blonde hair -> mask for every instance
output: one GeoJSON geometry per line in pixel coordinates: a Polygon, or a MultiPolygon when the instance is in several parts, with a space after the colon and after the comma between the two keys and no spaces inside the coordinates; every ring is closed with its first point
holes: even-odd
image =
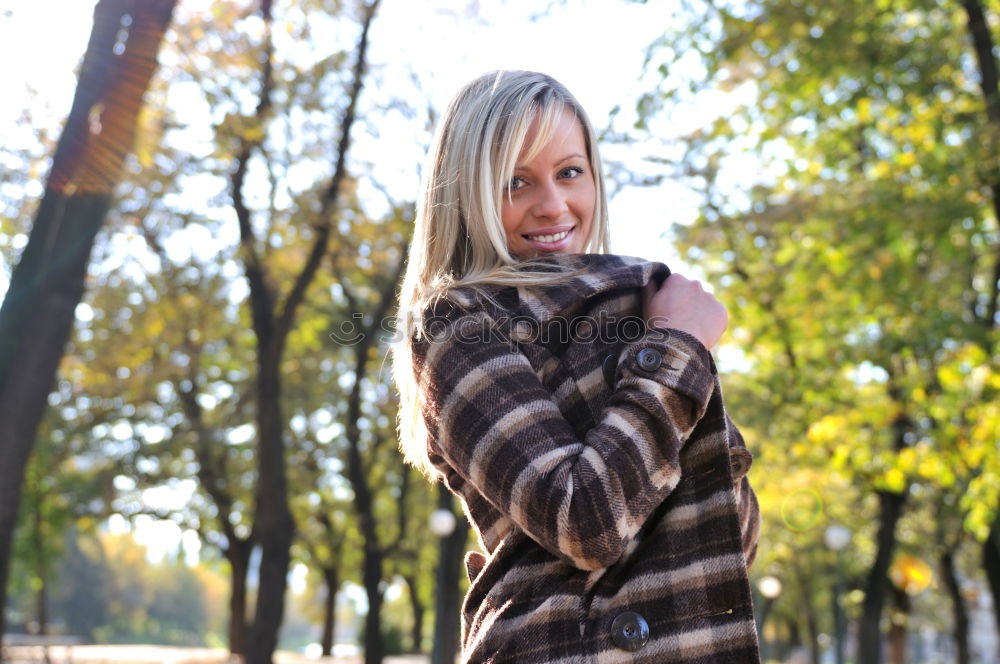
{"type": "Polygon", "coordinates": [[[608,252],[607,204],[596,134],[582,106],[562,84],[545,74],[526,71],[499,71],[486,74],[465,85],[446,108],[429,153],[416,214],[413,238],[399,300],[398,318],[402,335],[393,350],[394,377],[400,393],[399,433],[402,451],[409,462],[430,476],[433,472],[428,459],[419,392],[411,361],[411,345],[419,330],[419,321],[426,309],[455,287],[468,287],[485,299],[491,299],[484,286],[523,286],[550,283],[564,277],[551,266],[534,268],[532,261],[520,261],[509,252],[501,217],[502,199],[523,148],[529,160],[547,144],[563,111],[572,111],[582,127],[596,193],[594,217],[584,250],[591,253],[608,252]],[[524,146],[526,137],[536,119],[538,128],[531,145],[524,146]]]}

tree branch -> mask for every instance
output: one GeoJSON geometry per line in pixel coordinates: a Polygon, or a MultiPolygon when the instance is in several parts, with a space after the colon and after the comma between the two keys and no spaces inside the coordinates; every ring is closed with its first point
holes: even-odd
{"type": "MultiPolygon", "coordinates": [[[[235,532],[235,528],[229,519],[234,500],[222,487],[226,469],[225,450],[221,455],[213,454],[218,442],[205,425],[202,406],[197,402],[195,384],[192,376],[191,381],[192,387],[188,390],[183,389],[179,382],[175,384],[183,409],[189,421],[196,438],[195,452],[199,467],[197,474],[200,485],[217,507],[217,521],[230,547],[240,539],[235,532]]],[[[253,534],[245,540],[253,540],[253,534]]]]}
{"type": "Polygon", "coordinates": [[[337,161],[332,179],[322,198],[320,215],[321,221],[316,229],[317,235],[307,260],[304,266],[284,303],[283,307],[275,328],[276,338],[281,344],[290,328],[297,308],[304,298],[306,290],[313,279],[326,252],[332,225],[328,217],[338,204],[343,181],[346,176],[346,156],[350,146],[350,133],[356,118],[356,109],[361,93],[367,68],[367,55],[369,30],[379,4],[381,0],[373,0],[365,9],[363,26],[357,49],[357,56],[353,70],[353,76],[348,105],[341,122],[337,161]]]}
{"type": "Polygon", "coordinates": [[[359,302],[348,284],[344,274],[340,269],[338,262],[339,252],[330,252],[329,261],[331,270],[345,298],[352,313],[362,313],[359,302]]]}
{"type": "MultiPolygon", "coordinates": [[[[261,349],[270,348],[273,338],[273,314],[274,294],[267,281],[267,276],[257,246],[257,240],[251,224],[250,211],[246,204],[243,188],[250,159],[254,151],[260,144],[260,139],[251,139],[244,135],[240,139],[240,147],[237,153],[235,169],[231,177],[231,186],[233,205],[238,221],[240,233],[240,250],[243,260],[250,293],[252,319],[261,349]]],[[[264,0],[260,8],[265,27],[260,96],[255,112],[257,122],[262,123],[271,106],[271,95],[273,87],[273,52],[271,0],[264,0]]]]}

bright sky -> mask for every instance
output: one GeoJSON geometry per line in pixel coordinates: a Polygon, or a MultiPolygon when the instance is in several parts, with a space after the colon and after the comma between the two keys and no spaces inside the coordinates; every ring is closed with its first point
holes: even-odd
{"type": "MultiPolygon", "coordinates": [[[[645,47],[670,26],[675,2],[664,0],[638,4],[616,0],[555,2],[549,14],[535,17],[543,3],[536,0],[487,0],[460,2],[453,0],[384,0],[372,32],[372,59],[391,68],[407,63],[416,71],[433,73],[431,94],[438,109],[442,109],[452,94],[465,82],[487,70],[519,68],[545,71],[563,82],[579,98],[598,128],[605,126],[610,108],[620,103],[626,118],[640,92],[651,87],[640,82],[645,47]]],[[[55,130],[67,116],[76,82],[74,70],[85,49],[91,26],[94,0],[36,0],[13,3],[0,0],[0,62],[4,62],[0,103],[0,141],[11,147],[31,139],[11,130],[28,100],[21,90],[28,84],[41,94],[33,116],[55,130]]],[[[673,222],[693,218],[695,202],[690,192],[676,186],[625,190],[611,201],[612,241],[615,252],[679,264],[665,233],[673,222]]],[[[176,525],[149,520],[139,525],[137,538],[148,546],[152,560],[180,545],[189,558],[197,557],[197,538],[183,537],[176,525]]],[[[678,132],[689,131],[705,121],[704,109],[692,109],[671,118],[678,132]]],[[[6,277],[0,269],[0,297],[6,289],[6,277]]],[[[164,508],[179,496],[163,495],[164,508]]],[[[183,4],[203,4],[208,0],[179,0],[183,4]]],[[[128,524],[115,522],[114,529],[126,529],[128,524]]]]}
{"type": "MultiPolygon", "coordinates": [[[[639,83],[645,49],[672,21],[673,2],[657,1],[640,4],[616,0],[555,2],[549,14],[538,16],[539,0],[485,0],[466,2],[443,0],[384,0],[372,31],[372,59],[402,72],[404,62],[418,72],[433,72],[431,95],[439,110],[463,83],[488,70],[502,68],[538,69],[556,77],[578,96],[598,128],[604,125],[612,106],[621,105],[626,118],[639,93],[650,86],[639,83]]],[[[90,29],[94,0],[35,0],[0,9],[15,20],[0,20],[0,57],[19,66],[5,68],[0,113],[1,139],[12,146],[30,139],[13,133],[10,129],[28,101],[23,89],[27,83],[41,94],[33,116],[52,129],[60,127],[68,112],[76,82],[74,69],[85,49],[90,29]],[[38,43],[45,43],[45,57],[24,57],[37,51],[38,43]]],[[[615,252],[676,263],[676,257],[663,234],[670,224],[693,215],[692,196],[682,188],[665,185],[659,188],[628,189],[611,201],[612,239],[615,252]]],[[[705,120],[699,109],[691,109],[686,116],[671,118],[679,130],[691,129],[705,120]]],[[[181,0],[181,4],[202,5],[208,0],[181,0]]]]}

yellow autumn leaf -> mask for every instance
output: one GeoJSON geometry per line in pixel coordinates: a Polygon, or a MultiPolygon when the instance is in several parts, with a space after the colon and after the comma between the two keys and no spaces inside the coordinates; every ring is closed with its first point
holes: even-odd
{"type": "Polygon", "coordinates": [[[925,124],[916,124],[910,129],[911,139],[914,144],[921,145],[932,143],[932,137],[933,137],[931,128],[925,124]]]}
{"type": "Polygon", "coordinates": [[[870,172],[873,178],[878,179],[884,178],[890,174],[891,170],[890,164],[887,161],[881,160],[871,167],[870,172]]]}
{"type": "Polygon", "coordinates": [[[942,473],[942,465],[940,459],[932,456],[921,461],[917,467],[917,471],[919,475],[930,480],[935,480],[940,478],[942,473]]]}
{"type": "Polygon", "coordinates": [[[818,443],[822,443],[834,440],[844,429],[845,423],[842,416],[834,415],[828,415],[813,423],[809,428],[807,434],[807,439],[811,442],[818,443]]]}
{"type": "Polygon", "coordinates": [[[862,123],[868,123],[871,119],[871,100],[868,98],[862,98],[858,103],[857,110],[859,121],[862,123]]]}
{"type": "Polygon", "coordinates": [[[901,493],[905,490],[906,484],[906,478],[904,473],[898,468],[891,468],[884,473],[880,483],[884,489],[894,493],[901,493]]]}
{"type": "Polygon", "coordinates": [[[900,451],[897,458],[898,464],[897,469],[901,472],[910,472],[915,468],[917,461],[917,451],[913,448],[905,448],[900,451]]]}
{"type": "Polygon", "coordinates": [[[162,318],[156,318],[149,322],[146,333],[147,334],[147,338],[154,339],[158,338],[165,331],[165,320],[162,318]]]}
{"type": "Polygon", "coordinates": [[[263,129],[258,125],[246,128],[243,132],[243,138],[248,141],[253,142],[261,141],[264,137],[265,134],[263,129]]]}

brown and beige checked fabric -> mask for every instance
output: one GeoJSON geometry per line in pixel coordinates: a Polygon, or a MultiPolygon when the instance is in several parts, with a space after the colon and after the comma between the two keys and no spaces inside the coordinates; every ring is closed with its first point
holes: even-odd
{"type": "Polygon", "coordinates": [[[663,280],[670,272],[661,264],[610,255],[576,255],[551,259],[580,270],[570,280],[544,287],[495,289],[497,308],[458,290],[425,320],[425,336],[413,345],[414,367],[421,387],[431,460],[451,490],[459,496],[485,553],[469,553],[466,563],[472,583],[463,607],[463,661],[476,663],[617,662],[708,664],[760,662],[746,566],[754,557],[759,530],[758,504],[745,476],[751,458],[739,433],[727,417],[712,356],[695,338],[676,330],[646,330],[641,318],[641,289],[650,279],[663,280]]]}

